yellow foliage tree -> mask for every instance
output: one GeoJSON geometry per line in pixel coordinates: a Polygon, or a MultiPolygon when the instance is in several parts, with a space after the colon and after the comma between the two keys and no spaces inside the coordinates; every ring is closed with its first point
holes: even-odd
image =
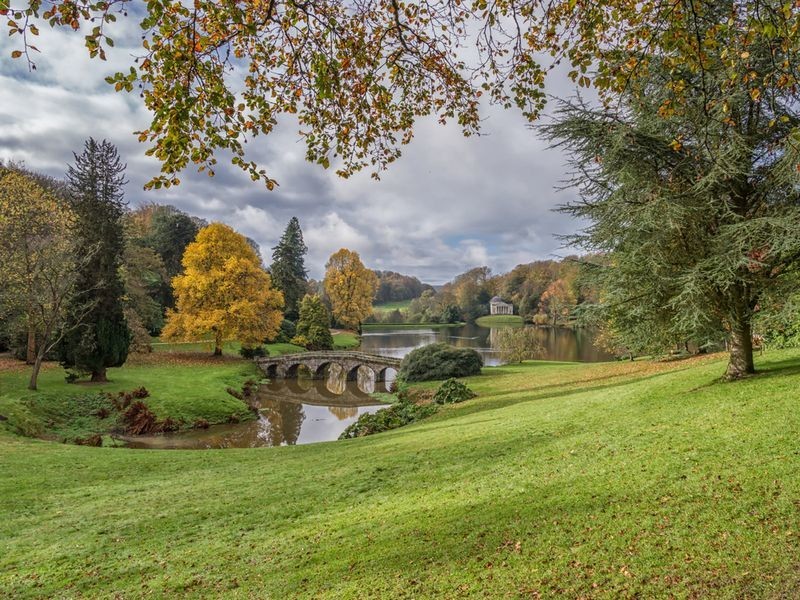
{"type": "MultiPolygon", "coordinates": [[[[6,323],[18,319],[27,332],[26,362],[33,366],[28,388],[36,391],[39,371],[46,355],[54,349],[67,331],[64,324],[67,301],[75,293],[76,271],[75,244],[69,230],[73,224],[73,215],[63,199],[57,197],[55,182],[14,167],[5,170],[0,164],[0,282],[0,319],[6,323]]],[[[76,317],[76,326],[80,326],[80,317],[76,317]]]]}
{"type": "Polygon", "coordinates": [[[363,265],[357,252],[342,248],[331,256],[326,265],[326,271],[324,282],[325,291],[331,303],[333,315],[341,324],[360,329],[361,323],[372,311],[372,302],[377,292],[378,286],[378,279],[375,273],[363,265]]]}
{"type": "Polygon", "coordinates": [[[245,347],[253,347],[277,333],[282,321],[283,295],[272,287],[270,275],[261,267],[259,259],[244,237],[222,223],[213,223],[199,231],[195,241],[186,247],[182,262],[185,271],[171,280],[176,299],[176,310],[168,312],[163,334],[167,340],[192,340],[201,336],[214,335],[214,355],[221,355],[223,340],[236,337],[245,347]]]}

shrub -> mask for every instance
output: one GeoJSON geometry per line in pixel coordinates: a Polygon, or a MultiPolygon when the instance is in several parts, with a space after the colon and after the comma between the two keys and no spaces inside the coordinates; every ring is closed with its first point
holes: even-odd
{"type": "Polygon", "coordinates": [[[302,335],[295,335],[290,341],[291,344],[305,348],[310,344],[310,340],[306,336],[302,335]]]}
{"type": "Polygon", "coordinates": [[[97,434],[93,434],[83,438],[79,437],[75,438],[74,442],[76,445],[80,445],[98,447],[102,447],[102,439],[101,435],[97,434]]]}
{"type": "Polygon", "coordinates": [[[149,397],[149,392],[146,388],[142,386],[142,387],[132,390],[131,395],[134,399],[143,399],[149,397]]]}
{"type": "Polygon", "coordinates": [[[172,418],[173,417],[168,417],[161,422],[160,422],[157,428],[159,430],[162,432],[174,432],[180,430],[181,422],[172,418]]]}
{"type": "Polygon", "coordinates": [[[269,356],[269,351],[262,346],[257,346],[253,348],[242,347],[239,351],[241,356],[246,359],[253,359],[261,357],[265,357],[269,356]]]}
{"type": "Polygon", "coordinates": [[[436,343],[416,349],[409,353],[402,361],[399,377],[406,381],[422,381],[446,379],[456,377],[462,377],[480,374],[483,363],[481,356],[472,348],[457,348],[441,343],[436,343]]]}
{"type": "Polygon", "coordinates": [[[132,435],[137,435],[149,433],[156,429],[156,418],[147,405],[139,399],[131,404],[123,414],[122,420],[125,426],[125,433],[132,435]]]}
{"type": "Polygon", "coordinates": [[[329,328],[318,325],[313,325],[308,328],[306,335],[309,343],[306,348],[313,351],[318,350],[329,350],[333,349],[333,338],[329,328]]]}
{"type": "Polygon", "coordinates": [[[436,405],[432,404],[421,406],[407,400],[400,399],[396,404],[373,413],[364,413],[340,435],[338,439],[349,439],[373,434],[401,427],[431,415],[435,413],[437,409],[436,405]]]}
{"type": "Polygon", "coordinates": [[[433,398],[434,403],[441,405],[444,404],[459,403],[472,398],[476,397],[476,394],[463,383],[451,378],[440,385],[433,398]]]}
{"type": "Polygon", "coordinates": [[[547,314],[541,313],[537,313],[532,316],[531,321],[536,325],[544,326],[550,324],[550,319],[547,314]]]}
{"type": "Polygon", "coordinates": [[[80,377],[80,376],[77,372],[71,371],[67,371],[67,375],[66,373],[65,378],[66,383],[70,384],[74,384],[80,377]]]}
{"type": "Polygon", "coordinates": [[[209,421],[204,418],[198,418],[193,424],[193,428],[198,429],[208,429],[210,425],[209,421]]]}

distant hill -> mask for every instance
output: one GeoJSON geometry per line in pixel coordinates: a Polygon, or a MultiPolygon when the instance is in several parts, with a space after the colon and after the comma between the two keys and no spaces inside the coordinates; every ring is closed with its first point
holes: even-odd
{"type": "Polygon", "coordinates": [[[378,277],[379,285],[377,294],[374,302],[378,304],[390,302],[396,302],[418,298],[426,290],[436,290],[433,286],[421,282],[418,278],[391,271],[384,271],[376,270],[375,272],[378,277]]]}

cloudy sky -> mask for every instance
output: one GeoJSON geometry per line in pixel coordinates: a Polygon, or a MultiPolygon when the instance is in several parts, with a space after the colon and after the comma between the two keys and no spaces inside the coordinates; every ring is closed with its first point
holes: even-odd
{"type": "MultiPolygon", "coordinates": [[[[292,123],[285,123],[277,132],[250,145],[251,154],[281,185],[271,193],[222,159],[214,179],[186,170],[177,189],[144,192],[142,184],[159,171],[157,164],[144,156],[146,146],[138,143],[132,133],[150,122],[136,95],[114,92],[103,78],[129,64],[138,42],[133,19],[112,34],[116,44],[107,62],[88,59],[81,35],[42,29],[36,71],[29,72],[23,61],[8,58],[15,39],[0,35],[0,159],[22,161],[27,167],[60,177],[87,137],[105,138],[116,144],[128,165],[126,197],[132,206],[145,202],[169,203],[210,221],[223,221],[259,242],[266,261],[290,217],[299,217],[309,251],[307,262],[311,277],[321,277],[327,257],[341,246],[357,250],[367,266],[410,274],[437,285],[472,267],[488,264],[495,273],[505,272],[517,264],[566,254],[555,234],[574,232],[578,224],[551,209],[569,199],[569,193],[554,191],[564,172],[564,157],[537,138],[517,112],[487,109],[481,137],[464,138],[457,127],[443,127],[429,120],[418,123],[414,141],[404,151],[403,157],[375,182],[365,172],[346,181],[304,160],[305,149],[292,123]]],[[[562,79],[549,91],[563,95],[569,88],[562,79]]]]}

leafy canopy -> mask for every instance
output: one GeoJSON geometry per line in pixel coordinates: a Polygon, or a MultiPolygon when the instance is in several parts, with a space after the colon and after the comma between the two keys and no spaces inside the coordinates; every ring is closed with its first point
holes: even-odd
{"type": "MultiPolygon", "coordinates": [[[[157,187],[179,184],[177,173],[192,164],[212,175],[218,149],[232,154],[232,162],[272,189],[277,182],[245,154],[247,139],[271,133],[282,116],[289,115],[298,123],[307,147],[307,158],[326,167],[333,165],[344,178],[370,165],[382,170],[400,156],[400,147],[412,139],[415,120],[428,115],[457,122],[467,136],[479,131],[481,95],[505,107],[517,106],[529,120],[537,117],[545,103],[544,84],[550,68],[562,62],[570,65],[569,76],[582,87],[594,85],[605,102],[616,102],[616,95],[649,70],[655,57],[668,57],[669,86],[676,93],[664,110],[680,107],[683,74],[704,72],[711,53],[716,53],[727,77],[720,84],[735,88],[744,78],[757,99],[768,86],[792,89],[797,83],[797,59],[800,48],[800,5],[782,0],[745,0],[725,3],[724,15],[717,14],[714,1],[608,0],[597,1],[439,0],[408,2],[401,0],[327,1],[300,3],[289,0],[241,2],[154,0],[147,3],[141,18],[142,47],[129,69],[106,79],[118,90],[138,93],[153,119],[138,135],[161,164],[161,172],[147,185],[157,187]],[[750,59],[757,45],[767,46],[775,58],[768,70],[751,77],[750,59]]],[[[21,44],[10,53],[33,66],[34,40],[42,23],[78,31],[83,23],[89,26],[85,40],[90,56],[104,59],[114,40],[108,36],[118,15],[128,16],[129,0],[30,0],[15,7],[12,0],[0,0],[0,17],[21,44]]]]}
{"type": "Polygon", "coordinates": [[[330,330],[330,314],[319,296],[306,294],[301,301],[299,311],[299,319],[296,329],[297,341],[302,341],[301,345],[310,350],[329,350],[333,348],[333,340],[330,330]]]}
{"type": "Polygon", "coordinates": [[[374,272],[363,265],[357,252],[342,248],[331,256],[326,265],[326,272],[323,284],[324,288],[332,307],[333,317],[343,325],[356,328],[372,313],[372,302],[378,288],[378,279],[374,272]]]}
{"type": "Polygon", "coordinates": [[[223,340],[236,337],[244,346],[254,347],[277,334],[282,320],[283,296],[272,287],[270,275],[260,267],[260,260],[245,238],[226,225],[214,223],[200,230],[195,241],[187,246],[183,259],[184,273],[173,278],[173,286],[176,299],[176,310],[167,310],[167,321],[162,334],[168,339],[194,340],[210,334],[214,336],[215,354],[220,354],[223,340]]]}

